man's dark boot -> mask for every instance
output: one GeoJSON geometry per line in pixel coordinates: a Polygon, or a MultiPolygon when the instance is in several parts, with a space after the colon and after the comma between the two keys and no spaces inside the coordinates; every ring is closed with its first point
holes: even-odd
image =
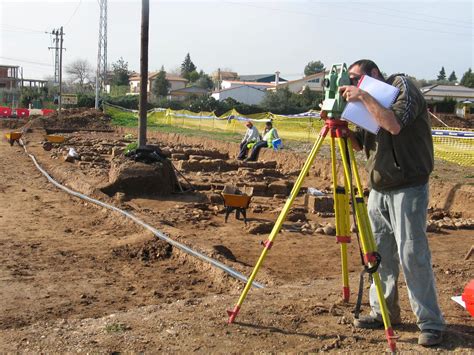
{"type": "MultiPolygon", "coordinates": [[[[377,319],[375,316],[371,315],[366,315],[368,316],[361,316],[357,319],[354,319],[353,324],[356,328],[369,329],[382,329],[384,328],[384,324],[382,320],[377,319]]],[[[399,317],[398,317],[394,319],[391,319],[391,325],[399,325],[401,322],[399,317]]]]}
{"type": "Polygon", "coordinates": [[[438,330],[429,329],[425,329],[421,331],[421,332],[418,339],[418,344],[427,347],[437,345],[441,343],[443,339],[443,332],[438,330]]]}
{"type": "Polygon", "coordinates": [[[359,316],[359,318],[358,319],[354,319],[353,325],[357,328],[368,329],[383,329],[384,327],[384,323],[371,315],[366,315],[368,316],[359,316]]]}

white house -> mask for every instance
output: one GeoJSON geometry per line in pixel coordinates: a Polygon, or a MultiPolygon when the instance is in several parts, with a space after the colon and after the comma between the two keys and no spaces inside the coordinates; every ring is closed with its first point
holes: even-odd
{"type": "Polygon", "coordinates": [[[221,85],[221,89],[228,89],[243,86],[248,86],[252,87],[256,89],[265,90],[269,88],[273,87],[276,85],[273,83],[260,82],[250,81],[226,80],[222,80],[221,85]]]}
{"type": "Polygon", "coordinates": [[[293,93],[301,93],[306,87],[310,87],[308,88],[313,91],[323,92],[324,71],[319,73],[313,74],[296,80],[288,81],[279,83],[276,87],[269,88],[269,90],[281,89],[287,87],[293,93]]]}
{"type": "Polygon", "coordinates": [[[259,89],[249,85],[241,85],[239,86],[229,87],[229,88],[214,92],[211,96],[217,100],[222,101],[228,98],[231,98],[237,101],[245,104],[252,105],[260,104],[265,96],[265,90],[259,89]]]}
{"type": "Polygon", "coordinates": [[[451,98],[459,102],[465,101],[467,100],[474,101],[474,89],[473,89],[459,85],[442,85],[434,84],[436,85],[427,86],[420,89],[424,96],[427,101],[441,101],[445,98],[451,98]]]}
{"type": "MultiPolygon", "coordinates": [[[[188,80],[177,76],[166,74],[166,78],[169,82],[171,86],[170,87],[169,91],[179,90],[185,88],[188,80]]],[[[134,94],[138,94],[140,90],[140,74],[135,74],[130,77],[129,81],[130,89],[130,93],[134,94]]],[[[152,72],[148,74],[147,92],[150,92],[151,85],[154,79],[155,79],[159,72],[152,72]]]]}

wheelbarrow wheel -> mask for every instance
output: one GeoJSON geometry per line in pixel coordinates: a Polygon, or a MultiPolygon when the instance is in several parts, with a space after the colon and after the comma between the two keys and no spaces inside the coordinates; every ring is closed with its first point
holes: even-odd
{"type": "Polygon", "coordinates": [[[53,147],[52,143],[50,142],[44,142],[42,146],[45,151],[50,151],[53,147]]]}

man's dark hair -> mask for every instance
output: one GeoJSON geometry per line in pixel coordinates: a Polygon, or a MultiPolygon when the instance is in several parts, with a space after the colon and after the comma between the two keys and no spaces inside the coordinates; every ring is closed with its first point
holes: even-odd
{"type": "Polygon", "coordinates": [[[360,67],[361,71],[367,75],[370,75],[373,69],[377,69],[381,77],[384,78],[382,73],[378,67],[376,63],[371,60],[366,59],[362,59],[355,62],[349,66],[348,70],[349,70],[356,65],[360,67]]]}

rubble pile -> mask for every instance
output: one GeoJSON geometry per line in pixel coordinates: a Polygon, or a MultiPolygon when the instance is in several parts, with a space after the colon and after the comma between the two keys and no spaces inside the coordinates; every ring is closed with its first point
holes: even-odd
{"type": "Polygon", "coordinates": [[[58,145],[51,150],[50,155],[52,159],[62,159],[66,157],[70,148],[74,148],[78,155],[77,164],[80,169],[85,171],[94,175],[102,174],[107,175],[110,168],[110,162],[113,157],[121,154],[128,143],[128,140],[108,140],[100,138],[88,138],[86,139],[80,136],[76,136],[72,134],[68,134],[66,137],[66,144],[58,145]]]}
{"type": "Polygon", "coordinates": [[[452,213],[439,209],[429,209],[428,213],[427,232],[438,232],[442,229],[448,229],[452,230],[461,229],[474,229],[474,218],[462,218],[462,213],[452,213]]]}
{"type": "Polygon", "coordinates": [[[75,109],[62,110],[60,118],[56,112],[48,116],[33,118],[31,124],[33,126],[37,126],[38,123],[48,131],[64,132],[81,131],[113,131],[111,124],[111,117],[102,112],[92,109],[83,109],[79,108],[75,109]]]}

